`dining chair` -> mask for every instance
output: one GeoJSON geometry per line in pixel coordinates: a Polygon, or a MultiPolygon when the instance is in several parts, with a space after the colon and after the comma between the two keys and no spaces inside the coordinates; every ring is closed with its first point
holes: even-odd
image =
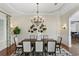
{"type": "Polygon", "coordinates": [[[58,37],[56,45],[56,49],[60,49],[59,50],[61,54],[61,47],[62,37],[58,37]]]}
{"type": "Polygon", "coordinates": [[[37,38],[36,35],[30,35],[30,39],[36,39],[37,38]]]}
{"type": "Polygon", "coordinates": [[[26,56],[29,52],[29,55],[31,55],[32,49],[31,45],[31,41],[23,41],[23,52],[26,56]]]}
{"type": "Polygon", "coordinates": [[[56,41],[54,40],[48,40],[47,47],[47,54],[51,54],[56,55],[56,41]]]}
{"type": "Polygon", "coordinates": [[[43,56],[43,41],[41,40],[37,40],[35,43],[35,54],[38,54],[36,53],[40,54],[40,52],[43,56]]]}
{"type": "Polygon", "coordinates": [[[18,50],[18,55],[21,49],[22,51],[22,45],[19,45],[18,38],[14,38],[15,48],[16,46],[15,51],[16,54],[18,50]]]}
{"type": "Polygon", "coordinates": [[[43,39],[48,39],[48,35],[43,35],[43,39]]]}
{"type": "Polygon", "coordinates": [[[42,39],[44,42],[44,47],[48,46],[47,45],[48,35],[43,35],[42,39]]]}

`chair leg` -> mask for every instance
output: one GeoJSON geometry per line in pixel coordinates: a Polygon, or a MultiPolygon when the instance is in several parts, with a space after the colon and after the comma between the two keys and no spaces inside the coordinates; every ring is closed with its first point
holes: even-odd
{"type": "Polygon", "coordinates": [[[46,57],[48,53],[46,51],[45,55],[46,57]]]}
{"type": "Polygon", "coordinates": [[[32,52],[32,56],[34,56],[34,52],[32,52]]]}
{"type": "Polygon", "coordinates": [[[53,52],[52,55],[56,56],[56,52],[53,52]]]}
{"type": "Polygon", "coordinates": [[[18,50],[18,54],[20,54],[19,51],[19,47],[18,50]]]}
{"type": "Polygon", "coordinates": [[[25,52],[25,57],[27,55],[25,52]]]}
{"type": "Polygon", "coordinates": [[[20,54],[23,55],[23,52],[20,54]]]}
{"type": "Polygon", "coordinates": [[[44,55],[42,52],[42,57],[44,55]]]}
{"type": "Polygon", "coordinates": [[[18,49],[17,50],[17,46],[15,49],[16,53],[18,49]]]}
{"type": "Polygon", "coordinates": [[[56,53],[55,51],[55,55],[56,57],[56,53]]]}
{"type": "Polygon", "coordinates": [[[16,48],[15,52],[16,50],[16,55],[18,51],[18,48],[16,48]]]}
{"type": "Polygon", "coordinates": [[[45,51],[45,55],[46,57],[46,53],[45,51]]]}
{"type": "Polygon", "coordinates": [[[17,50],[18,49],[15,49],[15,55],[17,50]]]}
{"type": "Polygon", "coordinates": [[[29,56],[32,56],[32,53],[30,51],[29,56]]]}
{"type": "Polygon", "coordinates": [[[61,48],[59,47],[60,55],[61,53],[61,48]]]}
{"type": "Polygon", "coordinates": [[[57,48],[57,52],[59,49],[60,48],[57,48]]]}

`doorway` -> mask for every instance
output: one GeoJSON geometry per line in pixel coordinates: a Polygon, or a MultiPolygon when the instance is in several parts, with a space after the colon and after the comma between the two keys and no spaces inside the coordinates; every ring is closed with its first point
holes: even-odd
{"type": "Polygon", "coordinates": [[[69,42],[71,47],[70,51],[75,55],[79,55],[79,51],[78,53],[79,47],[79,11],[78,11],[72,15],[69,19],[69,42]]]}

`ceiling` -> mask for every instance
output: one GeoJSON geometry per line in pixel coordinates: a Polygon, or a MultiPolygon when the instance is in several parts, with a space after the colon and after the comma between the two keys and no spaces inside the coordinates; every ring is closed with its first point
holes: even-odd
{"type": "MultiPolygon", "coordinates": [[[[8,14],[10,14],[10,15],[36,15],[37,6],[36,3],[0,3],[0,10],[7,12],[8,14]]],[[[62,7],[66,7],[66,8],[69,7],[69,9],[72,8],[73,6],[71,7],[71,5],[73,5],[73,4],[64,4],[64,3],[57,3],[56,5],[55,3],[39,3],[39,13],[41,15],[43,14],[43,15],[47,15],[52,13],[53,14],[54,12],[57,12],[57,11],[60,12],[60,9],[62,9],[63,8],[63,11],[65,8],[62,7]],[[69,6],[70,6],[70,7],[69,6]]],[[[68,10],[68,9],[67,10],[68,10]]]]}

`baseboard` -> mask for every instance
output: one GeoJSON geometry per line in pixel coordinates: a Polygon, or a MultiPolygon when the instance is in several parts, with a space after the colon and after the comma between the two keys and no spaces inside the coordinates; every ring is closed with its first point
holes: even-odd
{"type": "Polygon", "coordinates": [[[9,47],[6,48],[1,51],[0,52],[0,56],[9,56],[13,53],[15,52],[15,43],[13,44],[9,47]]]}
{"type": "Polygon", "coordinates": [[[69,50],[69,48],[66,44],[62,43],[62,47],[66,49],[68,52],[69,50]]]}

